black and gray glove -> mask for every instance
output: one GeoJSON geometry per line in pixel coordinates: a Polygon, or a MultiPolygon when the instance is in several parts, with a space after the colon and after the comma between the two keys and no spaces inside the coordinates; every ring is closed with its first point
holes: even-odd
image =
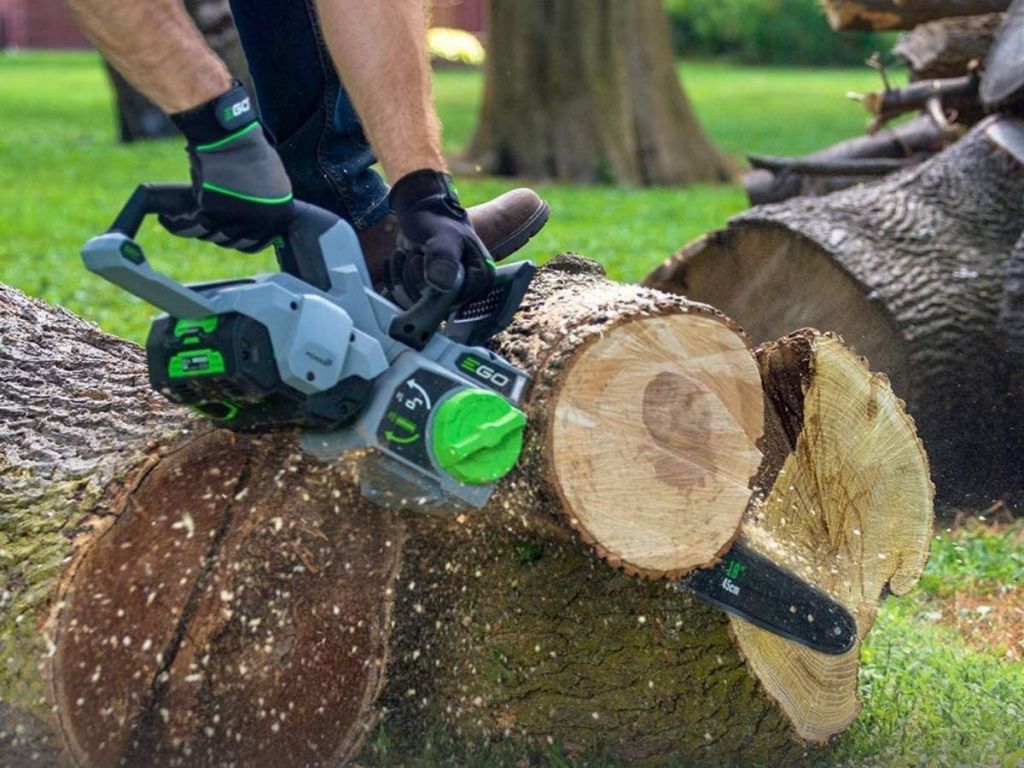
{"type": "Polygon", "coordinates": [[[237,83],[228,92],[191,110],[171,115],[171,119],[186,137],[196,207],[183,215],[161,215],[160,221],[172,234],[209,240],[219,245],[251,253],[263,249],[284,232],[295,215],[291,184],[278,154],[267,141],[249,95],[243,85],[237,83]]]}
{"type": "Polygon", "coordinates": [[[400,306],[406,309],[416,303],[425,287],[429,286],[443,293],[448,293],[461,283],[454,305],[460,305],[486,292],[493,285],[495,266],[486,248],[472,227],[465,209],[461,206],[450,176],[434,170],[425,169],[410,173],[398,180],[389,194],[390,205],[398,220],[397,250],[389,260],[385,272],[388,294],[400,306]]]}

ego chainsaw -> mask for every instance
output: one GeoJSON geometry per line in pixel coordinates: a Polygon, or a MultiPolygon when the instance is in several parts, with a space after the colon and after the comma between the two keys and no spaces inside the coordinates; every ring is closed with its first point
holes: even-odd
{"type": "MultiPolygon", "coordinates": [[[[493,288],[484,297],[454,308],[459,285],[446,295],[428,288],[414,306],[404,311],[374,291],[354,229],[324,209],[297,202],[297,216],[276,247],[281,273],[185,286],[152,269],[134,237],[147,214],[182,214],[194,205],[190,187],[181,185],[140,185],[107,232],[88,241],[81,254],[88,269],[167,313],[154,320],[146,345],[150,383],[169,400],[192,407],[218,426],[241,431],[297,430],[304,450],[328,461],[357,450],[362,494],[373,501],[391,508],[482,508],[498,480],[511,470],[521,454],[525,414],[519,409],[531,377],[484,346],[511,321],[529,286],[535,268],[528,261],[498,268],[493,288]]],[[[845,609],[823,593],[737,541],[717,566],[691,574],[675,585],[701,599],[793,641],[826,653],[843,653],[855,645],[857,624],[845,609]]]]}

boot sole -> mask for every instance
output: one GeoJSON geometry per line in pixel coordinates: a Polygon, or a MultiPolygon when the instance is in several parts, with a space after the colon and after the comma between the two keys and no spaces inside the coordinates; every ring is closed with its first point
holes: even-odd
{"type": "Polygon", "coordinates": [[[488,249],[494,261],[499,261],[518,251],[544,227],[550,217],[550,206],[541,200],[541,204],[525,223],[497,243],[487,245],[488,249]]]}

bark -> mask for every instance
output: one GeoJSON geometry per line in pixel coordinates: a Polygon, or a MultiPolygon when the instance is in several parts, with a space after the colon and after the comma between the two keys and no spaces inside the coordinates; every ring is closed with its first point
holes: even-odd
{"type": "Polygon", "coordinates": [[[727,228],[693,242],[647,278],[646,284],[714,303],[740,320],[756,340],[771,339],[804,324],[840,333],[878,369],[886,372],[917,422],[934,467],[939,488],[947,500],[980,503],[1019,489],[1024,412],[1013,406],[1019,387],[1008,374],[1007,350],[997,329],[1000,301],[1007,283],[1007,262],[1024,226],[1024,169],[1020,161],[989,138],[990,120],[925,164],[876,182],[817,199],[803,198],[751,210],[733,219],[727,228]]]}
{"type": "Polygon", "coordinates": [[[670,45],[666,13],[659,0],[622,3],[567,0],[552,3],[541,0],[495,0],[488,5],[489,42],[484,99],[480,123],[469,153],[472,160],[488,173],[583,182],[615,182],[623,184],[678,184],[729,179],[729,169],[697,122],[679,82],[670,45]]]}
{"type": "Polygon", "coordinates": [[[820,196],[860,183],[873,180],[874,173],[857,172],[858,162],[864,162],[873,169],[872,160],[898,160],[910,163],[919,162],[947,146],[961,135],[958,131],[943,130],[928,116],[922,115],[892,128],[885,127],[873,134],[854,138],[801,157],[779,158],[781,162],[769,169],[761,167],[744,175],[744,185],[752,205],[780,202],[791,197],[803,195],[820,196]],[[807,166],[813,166],[820,170],[811,173],[807,166]]]}
{"type": "Polygon", "coordinates": [[[976,16],[958,17],[938,20],[921,24],[900,37],[893,49],[894,54],[905,61],[910,69],[912,81],[959,77],[966,74],[972,62],[983,63],[992,43],[1003,16],[1000,12],[976,16]]]}
{"type": "MultiPolygon", "coordinates": [[[[114,68],[107,63],[106,67],[115,95],[120,140],[126,143],[175,135],[177,130],[161,109],[131,86],[114,68]]],[[[209,46],[227,65],[234,77],[251,85],[245,58],[231,16],[227,0],[186,0],[185,7],[209,46]]]]}
{"type": "MultiPolygon", "coordinates": [[[[755,493],[743,502],[745,536],[846,603],[865,635],[883,593],[909,590],[922,569],[930,537],[931,503],[927,463],[910,421],[886,384],[836,340],[807,331],[746,355],[757,379],[756,406],[742,400],[736,348],[747,349],[729,321],[707,307],[639,288],[612,285],[580,258],[567,258],[544,271],[498,348],[535,374],[525,457],[485,511],[464,516],[385,512],[360,499],[346,462],[322,463],[300,453],[290,434],[250,436],[211,430],[148,392],[141,353],[59,310],[0,287],[0,411],[0,574],[4,611],[0,620],[0,764],[65,761],[91,765],[338,765],[350,760],[382,716],[390,739],[413,752],[438,728],[470,743],[491,739],[528,745],[551,737],[570,747],[659,762],[681,755],[697,765],[794,760],[847,725],[857,713],[857,650],[836,658],[804,651],[698,604],[667,585],[628,577],[595,557],[575,536],[563,480],[573,470],[552,459],[567,391],[578,421],[605,419],[608,410],[573,398],[581,370],[612,351],[602,342],[643,330],[653,351],[668,322],[693,331],[672,338],[709,347],[656,358],[650,370],[657,397],[644,399],[645,416],[670,419],[661,402],[686,380],[673,405],[726,435],[716,402],[736,408],[731,435],[746,431],[744,407],[766,415],[755,493]],[[725,388],[707,373],[727,371],[725,388]]],[[[640,520],[662,477],[684,478],[670,463],[705,447],[670,445],[673,425],[652,424],[647,472],[630,479],[634,506],[620,510],[625,520],[640,520]]],[[[627,412],[639,393],[604,392],[627,412]]],[[[603,442],[578,448],[581,463],[601,454],[603,442]]],[[[715,482],[714,474],[700,471],[690,485],[715,482]]]]}
{"type": "Polygon", "coordinates": [[[949,17],[969,16],[1004,11],[1010,3],[1009,0],[913,0],[909,2],[898,0],[822,0],[831,28],[838,30],[862,30],[911,29],[922,23],[949,17]]]}

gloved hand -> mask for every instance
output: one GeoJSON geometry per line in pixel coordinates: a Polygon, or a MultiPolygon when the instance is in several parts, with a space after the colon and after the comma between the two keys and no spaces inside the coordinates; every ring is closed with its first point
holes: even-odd
{"type": "Polygon", "coordinates": [[[397,249],[385,268],[386,288],[391,298],[401,307],[408,308],[418,300],[424,288],[430,286],[442,292],[449,292],[462,280],[454,305],[461,305],[486,292],[494,282],[495,266],[486,248],[471,226],[467,213],[460,203],[449,175],[434,170],[424,169],[407,174],[396,182],[389,195],[390,206],[396,215],[398,228],[397,249]]]}
{"type": "Polygon", "coordinates": [[[182,215],[162,215],[159,220],[172,234],[209,240],[219,245],[251,253],[261,250],[285,231],[295,215],[291,185],[279,156],[267,141],[245,87],[238,83],[228,92],[189,111],[171,115],[171,119],[186,137],[196,208],[182,215]]]}

